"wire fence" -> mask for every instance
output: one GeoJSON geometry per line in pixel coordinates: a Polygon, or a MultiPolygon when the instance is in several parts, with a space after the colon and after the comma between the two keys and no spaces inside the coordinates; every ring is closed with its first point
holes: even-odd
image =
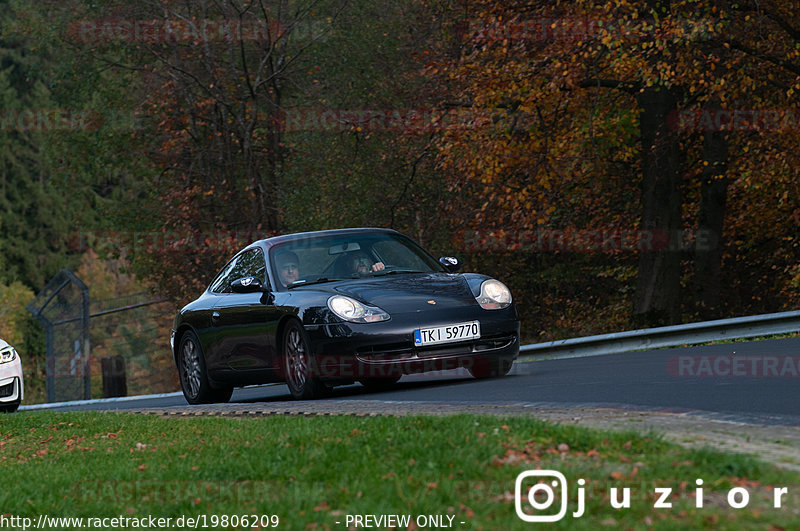
{"type": "Polygon", "coordinates": [[[146,291],[113,298],[91,299],[89,288],[69,270],[65,269],[59,272],[26,308],[43,324],[46,335],[46,402],[56,402],[114,396],[124,396],[175,391],[179,386],[168,344],[174,309],[170,303],[146,291]]]}
{"type": "Polygon", "coordinates": [[[103,376],[92,380],[92,396],[127,396],[175,391],[180,386],[169,347],[169,333],[174,315],[174,309],[171,303],[156,298],[149,292],[140,292],[116,298],[91,301],[90,334],[92,353],[91,374],[103,376]]]}

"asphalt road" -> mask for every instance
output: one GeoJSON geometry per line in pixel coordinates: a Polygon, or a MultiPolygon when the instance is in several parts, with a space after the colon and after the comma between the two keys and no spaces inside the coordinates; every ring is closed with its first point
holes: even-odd
{"type": "MultiPolygon", "coordinates": [[[[696,411],[710,413],[745,422],[800,426],[800,338],[667,349],[602,356],[544,361],[518,360],[509,376],[492,380],[474,380],[466,372],[452,371],[442,373],[406,376],[390,391],[370,394],[358,384],[335,389],[331,398],[335,400],[426,402],[461,404],[518,404],[568,406],[605,406],[675,412],[696,411]]],[[[117,401],[59,407],[58,410],[126,410],[185,406],[190,409],[181,395],[147,399],[117,401]]],[[[285,385],[272,385],[236,390],[231,401],[245,404],[274,404],[292,400],[285,385]]]]}

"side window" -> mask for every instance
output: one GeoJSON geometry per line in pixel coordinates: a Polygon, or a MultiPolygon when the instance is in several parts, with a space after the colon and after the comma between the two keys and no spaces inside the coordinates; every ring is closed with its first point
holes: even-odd
{"type": "Polygon", "coordinates": [[[217,293],[223,293],[230,292],[230,281],[235,280],[229,276],[232,270],[241,256],[237,256],[228,263],[220,272],[210,286],[210,291],[217,293]]]}
{"type": "Polygon", "coordinates": [[[220,273],[211,286],[211,291],[215,293],[232,293],[231,282],[238,279],[248,276],[256,276],[265,282],[266,264],[263,253],[260,249],[252,249],[235,257],[220,273]]]}
{"type": "Polygon", "coordinates": [[[264,283],[266,283],[266,262],[263,253],[261,249],[256,248],[242,254],[231,275],[231,281],[248,276],[253,276],[259,278],[264,283]]]}

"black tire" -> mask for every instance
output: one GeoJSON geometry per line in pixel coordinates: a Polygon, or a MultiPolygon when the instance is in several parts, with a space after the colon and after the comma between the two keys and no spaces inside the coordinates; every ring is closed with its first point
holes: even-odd
{"type": "Polygon", "coordinates": [[[379,391],[388,390],[394,387],[402,376],[395,376],[393,377],[379,377],[363,378],[358,381],[370,391],[379,391]]]}
{"type": "Polygon", "coordinates": [[[474,363],[467,368],[474,378],[480,379],[501,377],[506,375],[510,370],[513,363],[512,359],[493,357],[474,358],[474,363]]]}
{"type": "Polygon", "coordinates": [[[189,331],[182,336],[178,352],[178,369],[182,391],[187,401],[191,404],[204,404],[224,402],[228,402],[233,392],[233,387],[213,388],[209,382],[203,352],[198,338],[193,332],[189,331]]]}
{"type": "Polygon", "coordinates": [[[20,405],[20,400],[10,402],[0,403],[0,413],[12,413],[16,411],[20,405]]]}
{"type": "Polygon", "coordinates": [[[287,324],[283,334],[281,362],[286,382],[293,397],[300,400],[311,400],[324,396],[329,390],[319,377],[315,375],[314,360],[309,348],[309,344],[304,330],[299,322],[293,320],[287,324]]]}

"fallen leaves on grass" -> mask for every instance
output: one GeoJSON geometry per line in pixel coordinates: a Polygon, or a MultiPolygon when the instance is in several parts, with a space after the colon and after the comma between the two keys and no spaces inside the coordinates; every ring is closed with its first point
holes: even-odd
{"type": "Polygon", "coordinates": [[[507,490],[503,492],[503,493],[492,498],[493,501],[508,502],[508,503],[513,502],[516,500],[515,494],[507,490]]]}
{"type": "Polygon", "coordinates": [[[762,482],[755,480],[750,480],[746,478],[732,477],[731,481],[735,486],[742,487],[757,487],[761,486],[762,482]]]}
{"type": "Polygon", "coordinates": [[[473,510],[469,507],[461,503],[459,503],[460,510],[465,514],[467,518],[474,518],[475,514],[473,510]]]}
{"type": "Polygon", "coordinates": [[[595,449],[591,449],[586,451],[575,451],[565,442],[547,446],[539,441],[530,440],[526,443],[523,449],[519,449],[516,445],[509,444],[505,444],[506,452],[503,456],[495,459],[492,464],[496,466],[507,465],[514,463],[520,462],[524,463],[541,461],[543,457],[547,454],[554,456],[559,456],[562,460],[571,458],[588,457],[600,457],[599,451],[595,449]]]}

